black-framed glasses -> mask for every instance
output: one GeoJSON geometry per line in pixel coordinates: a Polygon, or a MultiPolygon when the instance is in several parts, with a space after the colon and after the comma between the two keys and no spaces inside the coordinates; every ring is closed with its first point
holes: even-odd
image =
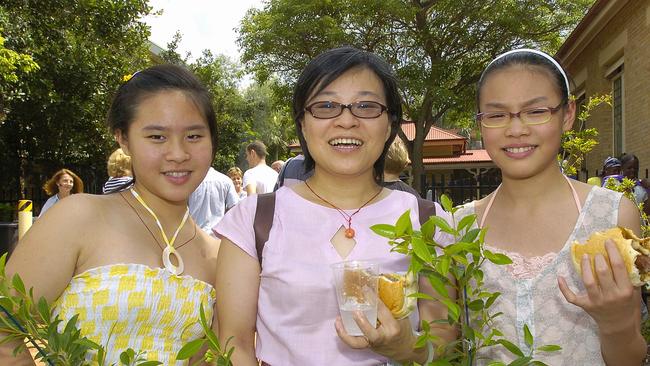
{"type": "Polygon", "coordinates": [[[504,111],[477,113],[476,120],[481,123],[482,126],[488,128],[499,128],[507,126],[513,118],[518,117],[523,124],[530,125],[537,125],[546,123],[551,120],[553,114],[560,110],[564,104],[562,101],[557,107],[541,107],[526,109],[515,113],[504,111]]]}
{"type": "Polygon", "coordinates": [[[389,109],[380,103],[372,101],[360,101],[348,104],[344,104],[331,101],[320,101],[311,104],[305,108],[314,118],[321,119],[328,119],[340,116],[345,108],[349,109],[352,115],[359,118],[367,119],[380,117],[379,116],[385,111],[389,109]]]}

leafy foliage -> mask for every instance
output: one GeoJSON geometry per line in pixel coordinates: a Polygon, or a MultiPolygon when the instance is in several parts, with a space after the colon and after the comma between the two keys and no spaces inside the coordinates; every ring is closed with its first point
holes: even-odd
{"type": "Polygon", "coordinates": [[[212,330],[206,319],[203,305],[200,306],[200,322],[205,334],[205,338],[195,340],[188,343],[178,352],[177,359],[182,360],[188,359],[198,353],[207,342],[208,349],[205,352],[202,357],[195,365],[199,362],[204,361],[209,364],[219,366],[232,366],[231,358],[235,348],[228,346],[230,340],[229,338],[223,347],[221,345],[216,334],[212,330]]]}
{"type": "Polygon", "coordinates": [[[277,88],[286,100],[299,73],[312,58],[327,49],[347,44],[379,54],[394,66],[401,83],[406,118],[415,122],[416,137],[409,147],[415,177],[422,172],[421,154],[424,138],[433,124],[441,125],[448,110],[471,110],[474,98],[474,86],[487,61],[505,50],[524,45],[541,48],[551,52],[557,49],[568,32],[582,17],[593,0],[535,0],[513,1],[434,0],[424,1],[390,0],[338,0],[316,1],[292,0],[269,0],[261,10],[251,8],[241,23],[238,42],[243,50],[242,60],[261,83],[275,76],[283,88],[277,88]]]}
{"type": "Polygon", "coordinates": [[[612,98],[611,94],[591,96],[578,113],[577,118],[578,125],[577,129],[572,129],[564,133],[562,137],[562,153],[558,154],[558,159],[565,174],[571,176],[577,176],[578,169],[581,168],[585,157],[598,143],[597,139],[598,131],[594,128],[584,128],[593,110],[602,104],[605,104],[611,107],[612,103],[612,98]]]}
{"type": "Polygon", "coordinates": [[[223,55],[214,55],[208,50],[204,50],[201,56],[194,61],[190,61],[191,53],[181,57],[177,50],[182,36],[177,32],[163,54],[163,59],[167,62],[187,65],[197,76],[212,94],[214,107],[217,119],[218,142],[213,165],[220,171],[225,171],[238,164],[244,147],[250,141],[256,139],[262,140],[267,146],[269,151],[269,159],[286,158],[286,142],[295,137],[289,111],[284,102],[278,99],[273,92],[276,84],[272,79],[263,84],[254,84],[242,90],[239,85],[243,77],[243,70],[239,65],[223,55]]]}
{"type": "Polygon", "coordinates": [[[39,186],[45,176],[64,165],[70,166],[87,178],[92,172],[105,172],[105,158],[115,145],[103,124],[111,95],[122,80],[123,75],[132,73],[148,64],[147,41],[149,29],[141,20],[150,10],[146,0],[116,0],[84,1],[62,0],[39,1],[5,0],[0,5],[0,26],[5,37],[5,47],[18,53],[30,55],[39,67],[22,76],[19,86],[13,90],[21,96],[7,101],[5,122],[0,126],[0,150],[5,162],[0,169],[0,185],[18,187],[16,177],[25,176],[27,185],[39,186]]]}
{"type": "MultiPolygon", "coordinates": [[[[415,346],[422,347],[430,341],[438,345],[435,354],[440,356],[430,365],[445,365],[472,366],[478,349],[501,346],[517,357],[510,365],[545,365],[541,362],[534,360],[534,353],[553,352],[562,349],[555,345],[537,345],[527,325],[523,327],[524,339],[528,350],[522,350],[514,343],[503,337],[503,333],[494,326],[493,320],[502,315],[489,310],[500,296],[500,292],[491,292],[484,288],[484,274],[481,268],[486,261],[499,265],[511,264],[510,258],[503,254],[493,252],[485,248],[484,241],[486,230],[475,228],[476,214],[457,219],[454,214],[458,211],[447,196],[443,194],[441,201],[443,208],[451,213],[453,221],[450,223],[438,216],[433,216],[421,226],[419,231],[413,229],[409,210],[399,217],[395,225],[381,224],[370,227],[376,234],[388,238],[393,251],[410,256],[411,260],[409,271],[426,277],[438,295],[441,302],[447,306],[448,318],[434,323],[447,324],[462,331],[460,339],[449,344],[440,344],[440,339],[430,333],[431,325],[422,321],[423,332],[415,346]],[[433,239],[436,229],[453,236],[456,241],[445,247],[433,239]],[[449,289],[453,289],[459,296],[450,295],[449,289]]],[[[494,366],[507,364],[497,360],[487,363],[494,366]]],[[[420,297],[428,295],[416,294],[420,297]]]]}

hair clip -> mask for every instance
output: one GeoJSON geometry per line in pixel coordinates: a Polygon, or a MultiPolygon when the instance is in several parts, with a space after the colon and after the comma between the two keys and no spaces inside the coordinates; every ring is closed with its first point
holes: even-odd
{"type": "Polygon", "coordinates": [[[122,81],[123,83],[127,83],[129,81],[139,73],[140,72],[139,70],[131,74],[127,74],[122,77],[122,81]]]}

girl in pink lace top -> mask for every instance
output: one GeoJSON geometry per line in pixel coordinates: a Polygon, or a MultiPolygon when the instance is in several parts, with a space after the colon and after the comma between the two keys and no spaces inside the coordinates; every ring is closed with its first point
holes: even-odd
{"type": "MultiPolygon", "coordinates": [[[[517,341],[520,348],[527,351],[522,328],[526,323],[536,339],[533,348],[546,344],[556,344],[562,347],[561,352],[551,353],[534,351],[534,358],[550,365],[639,365],[644,357],[646,346],[640,332],[640,291],[632,287],[617,248],[608,242],[607,248],[611,261],[611,268],[600,255],[595,258],[597,272],[593,274],[585,257],[582,261],[583,275],[578,275],[572,267],[569,247],[574,240],[583,241],[593,232],[618,225],[627,227],[638,233],[640,229],[639,213],[634,204],[617,193],[566,178],[559,169],[556,158],[560,145],[561,134],[572,127],[576,111],[575,103],[569,97],[569,84],[564,70],[549,56],[536,50],[515,50],[497,57],[484,71],[479,82],[477,99],[482,133],[486,149],[502,174],[502,185],[489,196],[463,207],[457,217],[476,212],[481,227],[488,228],[485,244],[510,256],[514,263],[506,267],[488,264],[484,268],[487,288],[503,293],[492,310],[503,313],[494,324],[511,340],[517,341]]],[[[479,352],[477,364],[485,364],[487,359],[509,361],[515,358],[499,345],[479,352]]]]}

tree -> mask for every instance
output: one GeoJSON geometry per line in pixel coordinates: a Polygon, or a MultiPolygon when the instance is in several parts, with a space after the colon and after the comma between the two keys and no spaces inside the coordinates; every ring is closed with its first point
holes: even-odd
{"type": "MultiPolygon", "coordinates": [[[[400,80],[406,119],[413,121],[416,127],[416,137],[409,144],[414,176],[419,177],[423,171],[422,148],[425,136],[433,125],[440,125],[449,111],[470,111],[474,98],[474,86],[487,62],[502,51],[526,45],[552,51],[558,48],[563,38],[584,14],[593,0],[522,0],[518,1],[432,0],[339,0],[317,1],[291,0],[269,0],[261,10],[251,9],[242,21],[238,41],[243,50],[242,60],[261,83],[276,74],[286,93],[308,61],[326,49],[346,44],[377,53],[393,65],[400,80]]],[[[420,179],[415,179],[415,188],[420,189],[420,179]]]]}
{"type": "Polygon", "coordinates": [[[287,159],[287,142],[297,139],[289,106],[277,98],[273,86],[276,80],[268,80],[263,84],[253,84],[244,91],[244,97],[247,104],[251,122],[251,132],[249,135],[249,140],[256,139],[262,140],[268,147],[267,163],[280,159],[287,159]]]}
{"type": "Polygon", "coordinates": [[[181,56],[178,52],[178,47],[183,35],[177,31],[167,46],[167,50],[162,53],[162,58],[167,62],[186,66],[195,73],[212,94],[213,104],[217,119],[218,142],[213,164],[219,171],[224,171],[237,164],[244,146],[251,140],[260,139],[268,146],[270,159],[286,158],[286,141],[296,137],[292,127],[293,122],[287,105],[277,98],[273,91],[277,84],[274,80],[267,80],[264,85],[254,84],[243,90],[239,87],[243,77],[242,66],[223,55],[214,55],[207,49],[203,51],[201,56],[194,61],[190,61],[191,53],[181,56]]]}
{"type": "Polygon", "coordinates": [[[19,184],[13,177],[23,177],[20,187],[24,193],[25,184],[37,187],[42,183],[42,178],[64,165],[77,170],[86,179],[99,180],[105,176],[105,158],[115,145],[103,122],[112,95],[124,76],[144,67],[149,63],[146,43],[150,30],[140,19],[151,11],[145,0],[118,0],[82,1],[64,0],[36,1],[4,0],[0,6],[0,13],[6,14],[5,18],[0,17],[0,28],[4,29],[7,47],[17,52],[31,55],[40,68],[25,76],[21,85],[23,96],[8,101],[6,119],[0,127],[0,145],[4,163],[0,168],[1,185],[18,188],[19,184]]]}

